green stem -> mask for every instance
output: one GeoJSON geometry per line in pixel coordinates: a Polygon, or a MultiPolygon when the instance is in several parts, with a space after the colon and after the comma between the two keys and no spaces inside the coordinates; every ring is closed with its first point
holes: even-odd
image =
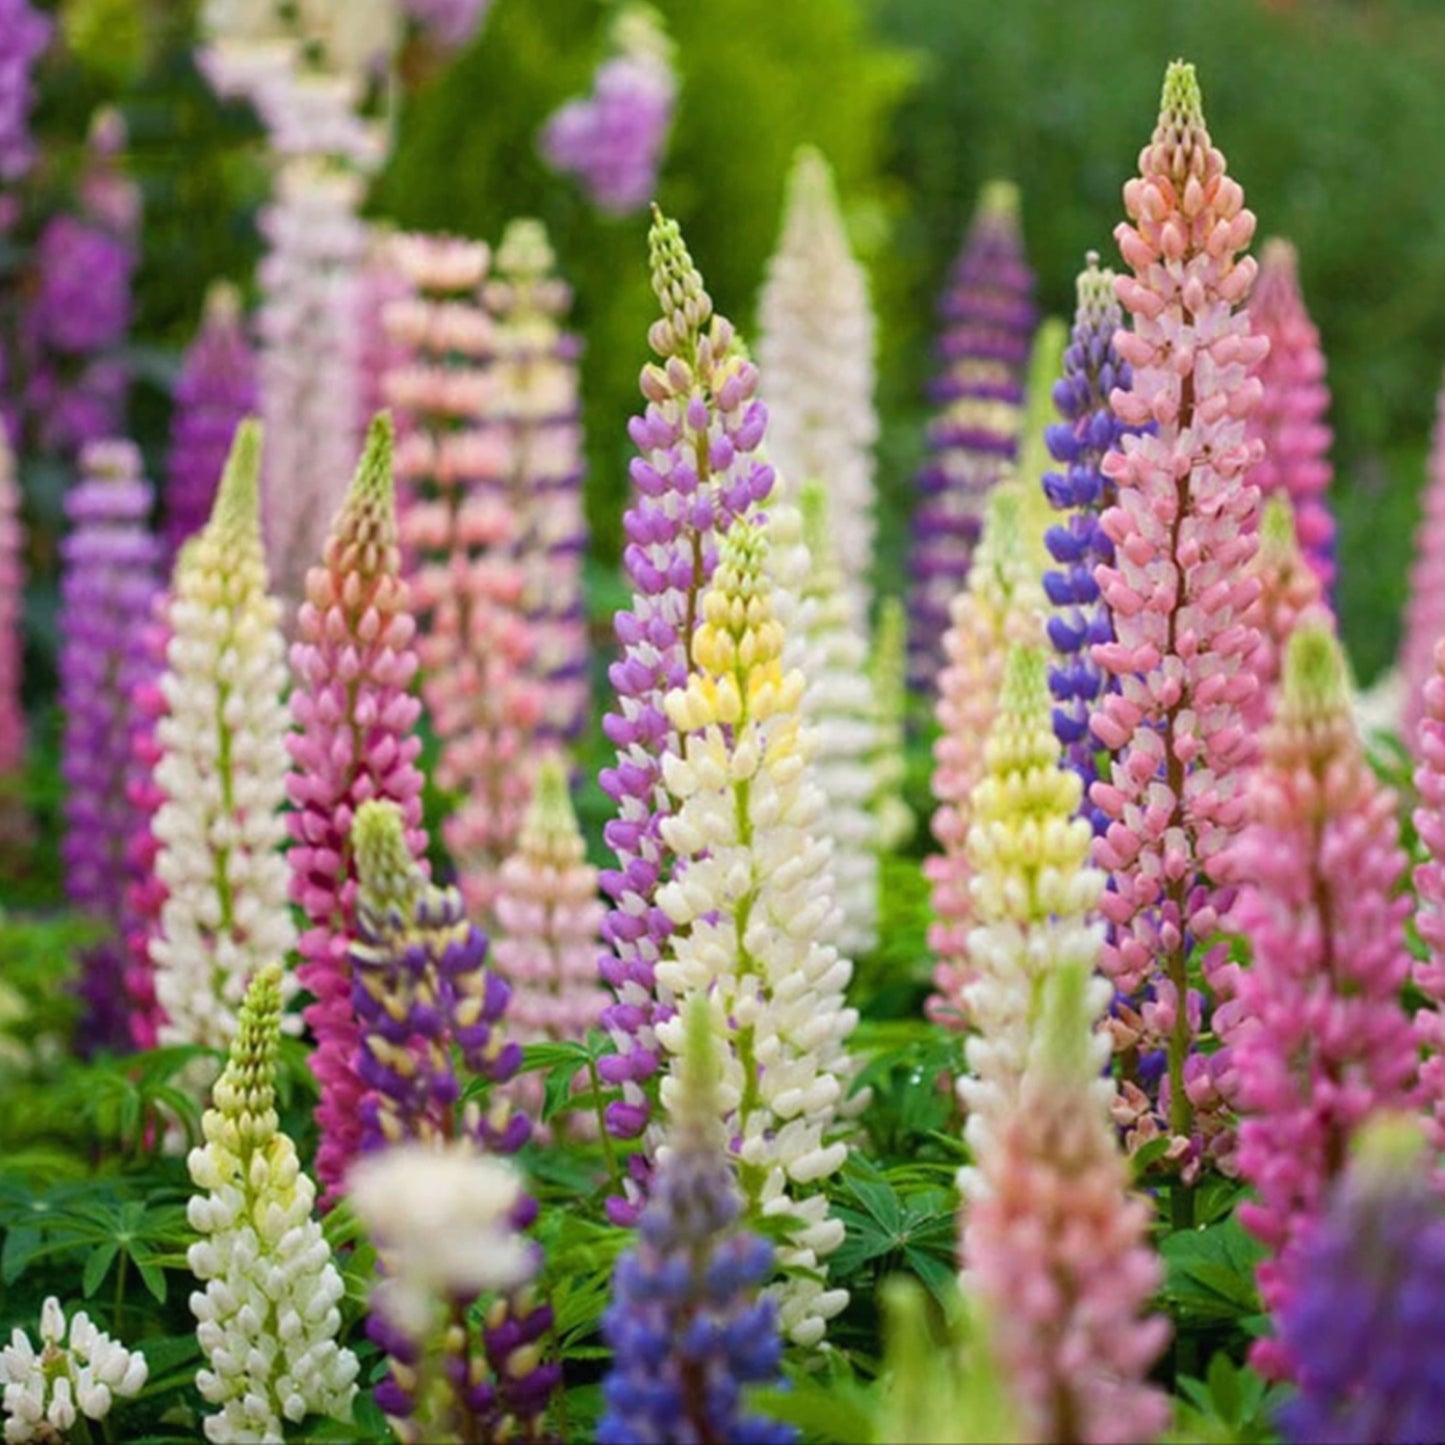
{"type": "Polygon", "coordinates": [[[123,1338],[124,1334],[122,1314],[124,1305],[126,1274],[126,1268],[128,1261],[128,1254],[123,1248],[118,1256],[113,1304],[113,1321],[116,1338],[123,1338]]]}

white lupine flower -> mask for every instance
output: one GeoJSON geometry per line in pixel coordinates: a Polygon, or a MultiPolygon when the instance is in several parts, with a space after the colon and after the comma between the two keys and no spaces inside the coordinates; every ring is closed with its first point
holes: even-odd
{"type": "Polygon", "coordinates": [[[799,152],[790,181],[783,231],[760,298],[761,337],[758,348],[762,392],[769,408],[768,439],[784,495],[795,500],[803,483],[817,479],[827,487],[837,556],[852,624],[861,632],[867,628],[875,528],[874,447],[878,430],[875,408],[875,326],[865,273],[851,255],[828,165],[819,153],[807,147],[799,152]]]}
{"type": "Polygon", "coordinates": [[[64,1313],[57,1298],[51,1295],[43,1303],[40,1322],[41,1349],[37,1353],[25,1331],[14,1329],[10,1345],[0,1350],[0,1381],[4,1382],[5,1440],[8,1445],[62,1438],[81,1416],[97,1422],[107,1417],[115,1399],[133,1397],[145,1386],[149,1368],[141,1351],[129,1351],[95,1326],[83,1310],[71,1318],[68,1343],[64,1313]]]}
{"type": "Polygon", "coordinates": [[[165,798],[151,823],[159,848],[155,868],[168,893],[150,950],[156,969],[157,997],[165,1013],[161,1041],[228,1046],[249,977],[263,964],[286,955],[296,940],[287,898],[289,877],[283,854],[287,713],[283,699],[286,673],[276,602],[268,596],[259,530],[257,480],[259,433],[253,422],[239,429],[210,523],[180,554],[166,616],[171,633],[162,685],[168,709],[156,728],[161,751],[155,779],[165,798]]]}
{"type": "Polygon", "coordinates": [[[204,1419],[205,1436],[215,1444],[282,1440],[285,1422],[298,1423],[310,1413],[349,1420],[358,1370],[356,1356],[336,1343],[344,1286],[313,1212],[316,1189],[301,1169],[293,1141],[279,1129],[274,1104],[274,1073],[281,1012],[281,968],[273,963],[256,974],[243,1005],[227,1068],[216,1085],[213,1106],[203,1117],[204,1146],[192,1151],[187,1164],[199,1193],[190,1200],[187,1219],[200,1238],[188,1251],[189,1268],[207,1287],[189,1298],[199,1341],[210,1365],[196,1374],[201,1398],[219,1408],[204,1419]]]}
{"type": "MultiPolygon", "coordinates": [[[[677,1015],[659,1026],[658,1037],[670,1054],[681,1051],[687,998],[703,997],[722,1045],[723,1071],[718,1093],[730,1138],[736,1138],[740,1181],[750,1206],[764,1215],[785,1214],[799,1222],[802,1232],[779,1249],[780,1263],[818,1276],[843,1235],[816,1186],[842,1166],[844,1100],[853,1071],[845,1044],[858,1016],[843,1003],[851,968],[829,941],[839,924],[830,871],[831,844],[821,836],[822,798],[807,768],[812,743],[800,719],[803,677],[782,667],[784,635],[771,610],[770,584],[763,574],[764,538],[756,526],[740,521],[729,530],[693,645],[694,675],[665,699],[669,718],[685,738],[685,753],[664,758],[664,780],[678,807],[662,825],[666,842],[687,865],[659,891],[658,903],[678,927],[657,970],[658,983],[679,1001],[677,1015]]],[[[798,1274],[779,1289],[780,1318],[787,1336],[802,1345],[816,1344],[848,1295],[798,1274]]],[[[662,1083],[663,1101],[670,1109],[678,1081],[670,1075],[662,1083]]]]}

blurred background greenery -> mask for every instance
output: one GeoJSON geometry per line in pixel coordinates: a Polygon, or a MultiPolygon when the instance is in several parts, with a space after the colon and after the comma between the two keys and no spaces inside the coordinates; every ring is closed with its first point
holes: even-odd
{"type": "MultiPolygon", "coordinates": [[[[796,144],[816,142],[835,165],[855,242],[871,271],[881,322],[883,586],[901,586],[901,548],[921,436],[936,298],[982,180],[1008,174],[1022,185],[1027,242],[1047,310],[1070,309],[1073,276],[1090,246],[1110,257],[1121,188],[1150,132],[1164,64],[1177,54],[1197,62],[1212,132],[1260,219],[1260,235],[1284,234],[1298,243],[1305,296],[1322,330],[1332,372],[1344,628],[1361,677],[1369,680],[1392,657],[1445,334],[1445,186],[1433,171],[1445,154],[1445,7],[1432,0],[1211,0],[1210,5],[941,0],[657,0],[676,42],[682,95],[658,199],[680,221],[720,308],[748,330],[763,266],[776,237],[784,176],[796,144]]],[[[583,333],[594,554],[604,569],[616,556],[628,450],[625,431],[652,310],[646,275],[645,216],[610,221],[538,160],[535,137],[553,108],[587,86],[613,6],[598,0],[497,0],[477,41],[444,69],[417,52],[406,58],[392,162],[374,187],[370,210],[401,225],[453,230],[495,240],[509,216],[534,213],[546,220],[577,298],[575,321],[583,333]]],[[[167,382],[213,275],[249,282],[259,250],[253,215],[265,192],[256,129],[244,112],[219,108],[189,62],[194,8],[185,0],[69,0],[61,7],[68,47],[46,63],[37,126],[61,166],[96,101],[116,100],[127,117],[148,215],[137,311],[135,429],[157,475],[163,460],[167,382]]]]}

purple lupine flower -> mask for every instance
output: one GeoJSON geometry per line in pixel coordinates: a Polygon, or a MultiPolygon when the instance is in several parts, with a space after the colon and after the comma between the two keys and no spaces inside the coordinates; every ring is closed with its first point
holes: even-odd
{"type": "Polygon", "coordinates": [[[492,0],[402,0],[402,8],[426,33],[437,44],[449,50],[459,49],[468,43],[480,28],[486,17],[492,0]]]}
{"type": "MultiPolygon", "coordinates": [[[[486,966],[488,942],[481,930],[468,921],[459,890],[430,884],[409,850],[402,813],[394,803],[372,800],[359,806],[351,832],[358,873],[357,914],[359,940],[351,946],[352,997],[362,1032],[357,1068],[365,1091],[361,1104],[362,1154],[413,1141],[439,1146],[458,1137],[457,1109],[465,1075],[501,1086],[514,1076],[521,1060],[521,1046],[506,1040],[501,1025],[510,994],[507,984],[486,966]]],[[[559,1365],[539,1361],[531,1350],[551,1328],[552,1311],[523,1291],[487,1312],[479,1342],[491,1374],[481,1395],[460,1391],[454,1408],[487,1417],[494,1427],[483,1438],[498,1438],[502,1423],[511,1421],[524,1439],[532,1437],[561,1374],[559,1365]]],[[[367,1325],[372,1338],[392,1359],[392,1370],[377,1392],[378,1402],[390,1416],[405,1419],[416,1410],[414,1365],[417,1346],[379,1313],[373,1313],[367,1325]]],[[[487,1110],[472,1102],[461,1111],[460,1134],[488,1154],[515,1154],[530,1138],[530,1122],[494,1090],[487,1110]]],[[[523,1229],[536,1216],[536,1202],[524,1196],[511,1219],[523,1229]]]]}
{"type": "Polygon", "coordinates": [[[643,207],[655,191],[660,163],[671,125],[678,85],[671,63],[671,45],[658,14],[647,5],[632,4],[621,10],[612,29],[610,57],[597,70],[591,95],[565,104],[546,124],[540,143],[544,157],[557,172],[576,175],[595,204],[613,215],[627,215],[643,207]]]}
{"type": "Polygon", "coordinates": [[[165,540],[168,556],[173,560],[182,543],[207,522],[236,428],[259,404],[256,359],[246,337],[237,290],[228,284],[218,283],[208,292],[201,327],[186,354],[174,388],[165,508],[165,540]]]}
{"type": "Polygon", "coordinates": [[[53,33],[53,21],[32,8],[27,0],[0,0],[0,181],[12,183],[21,179],[29,170],[34,158],[34,148],[29,128],[29,117],[34,98],[31,70],[48,45],[53,33]]]}
{"type": "Polygon", "coordinates": [[[607,1408],[597,1428],[597,1445],[640,1445],[661,1439],[695,1445],[724,1440],[759,1445],[790,1445],[797,1437],[793,1428],[741,1410],[741,1386],[776,1384],[782,1351],[775,1301],[758,1293],[773,1271],[773,1247],[763,1238],[738,1227],[742,1206],[719,1121],[724,1112],[717,1098],[718,1070],[707,1003],[699,997],[688,1012],[686,1041],[679,1067],[669,1152],[655,1173],[650,1197],[638,1223],[639,1242],[618,1261],[613,1278],[613,1298],[601,1322],[614,1361],[602,1389],[607,1408]]]}
{"type": "MultiPolygon", "coordinates": [[[[756,397],[758,369],[745,357],[730,322],[716,314],[675,223],[655,211],[650,237],[652,280],[664,314],[650,329],[649,341],[663,361],[645,366],[640,380],[648,408],[628,426],[640,454],[630,465],[635,499],[625,515],[624,566],[633,589],[633,606],[616,614],[615,625],[623,656],[609,668],[619,707],[604,718],[604,732],[617,749],[618,764],[601,772],[599,783],[619,809],[603,834],[620,865],[600,878],[614,905],[602,931],[609,950],[600,961],[601,975],[617,996],[602,1020],[620,1051],[598,1062],[603,1079],[623,1091],[606,1109],[607,1127],[619,1138],[635,1138],[644,1131],[650,1111],[645,1085],[659,1067],[654,1025],[670,1011],[671,1001],[656,989],[654,972],[672,928],[656,897],[670,875],[673,861],[660,833],[670,802],[662,781],[662,759],[680,745],[662,706],[665,694],[686,682],[692,631],[700,616],[700,597],[716,563],[716,536],[772,490],[773,469],[755,455],[766,431],[766,408],[756,397]]],[[[629,1163],[628,1199],[609,1200],[609,1213],[618,1222],[634,1221],[647,1171],[641,1154],[629,1163]]]]}
{"type": "Polygon", "coordinates": [[[1392,1445],[1445,1438],[1445,1380],[1438,1363],[1445,1348],[1445,1209],[1422,1164],[1421,1140],[1412,1124],[1383,1119],[1359,1140],[1354,1163],[1302,1253],[1301,1287],[1276,1321],[1279,1338],[1299,1363],[1298,1394],[1278,1413],[1281,1432],[1290,1445],[1352,1445],[1360,1440],[1392,1445]]]}
{"type": "Polygon", "coordinates": [[[82,355],[111,348],[123,339],[131,314],[130,284],[135,262],[134,254],[121,238],[93,223],[63,213],[50,219],[37,240],[34,256],[39,286],[28,316],[31,336],[44,346],[69,355],[82,355]]]}
{"type": "Polygon", "coordinates": [[[1112,621],[1093,574],[1098,564],[1113,562],[1114,550],[1098,519],[1115,502],[1116,487],[1101,471],[1102,457],[1119,446],[1121,436],[1137,431],[1116,419],[1109,401],[1113,389],[1129,390],[1132,372],[1113,347],[1113,336],[1122,324],[1122,311],[1114,292],[1114,272],[1099,267],[1097,253],[1091,251],[1077,281],[1077,309],[1070,343],[1064,354],[1063,378],[1054,386],[1053,399],[1064,422],[1048,427],[1045,438],[1051,455],[1065,470],[1045,474],[1042,485],[1051,505],[1069,515],[1045,534],[1048,551],[1060,568],[1044,572],[1044,589],[1054,609],[1046,629],[1060,660],[1050,668],[1049,683],[1055,700],[1054,729],[1069,764],[1084,781],[1084,809],[1097,834],[1103,832],[1108,820],[1088,799],[1090,786],[1098,777],[1095,755],[1098,745],[1089,731],[1089,716],[1100,693],[1113,684],[1092,660],[1091,647],[1114,640],[1112,621]]]}
{"type": "MultiPolygon", "coordinates": [[[[144,641],[158,582],[158,545],[146,527],[154,493],[141,474],[140,453],[127,441],[91,443],[81,456],[84,479],[67,494],[66,509],[73,530],[62,545],[61,700],[65,723],[62,770],[67,789],[62,853],[71,902],[117,931],[124,926],[128,850],[140,820],[128,790],[136,693],[149,681],[154,663],[144,641]]],[[[108,942],[87,954],[82,985],[90,1021],[87,1031],[97,1043],[120,1043],[128,1037],[124,951],[108,942]]]]}
{"type": "Polygon", "coordinates": [[[962,590],[981,531],[985,497],[1016,457],[1021,426],[1027,364],[1037,316],[1033,301],[1034,276],[1025,259],[1019,226],[1017,189],[1008,182],[994,182],[986,186],[941,306],[943,331],[938,348],[943,367],[930,392],[938,410],[927,432],[930,457],[917,476],[919,496],[913,523],[910,611],[910,681],[919,689],[931,689],[943,658],[942,642],[954,597],[962,590]]]}

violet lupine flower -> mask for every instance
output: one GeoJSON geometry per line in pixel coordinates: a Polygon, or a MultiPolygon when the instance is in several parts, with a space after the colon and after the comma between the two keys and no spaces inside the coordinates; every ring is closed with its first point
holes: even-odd
{"type": "Polygon", "coordinates": [[[1077,281],[1077,309],[1070,343],[1064,353],[1064,373],[1052,394],[1063,421],[1046,429],[1048,451],[1064,470],[1043,475],[1043,489],[1050,503],[1067,517],[1046,532],[1046,546],[1058,569],[1044,573],[1044,589],[1053,610],[1047,621],[1048,637],[1060,658],[1050,667],[1049,680],[1055,703],[1053,721],[1068,763],[1084,780],[1084,808],[1097,834],[1107,826],[1106,816],[1088,800],[1088,788],[1098,779],[1097,742],[1089,731],[1089,715],[1103,692],[1112,685],[1092,657],[1092,646],[1113,641],[1113,625],[1094,575],[1097,564],[1114,562],[1113,544],[1100,524],[1100,516],[1116,502],[1116,489],[1100,468],[1105,455],[1136,429],[1119,422],[1108,401],[1114,389],[1130,390],[1133,373],[1114,348],[1114,335],[1123,323],[1112,270],[1099,267],[1097,253],[1090,251],[1077,281]]]}
{"type": "Polygon", "coordinates": [[[578,373],[579,339],[560,326],[571,301],[571,289],[554,274],[555,259],[542,223],[530,220],[511,221],[496,254],[496,273],[485,289],[486,302],[497,321],[495,374],[499,385],[493,411],[507,438],[509,462],[505,484],[509,508],[519,520],[514,548],[524,578],[522,603],[535,635],[531,669],[542,690],[541,734],[546,737],[574,742],[585,729],[590,715],[589,650],[581,566],[589,542],[582,493],[584,471],[578,373]]]}
{"type": "Polygon", "coordinates": [[[34,148],[29,128],[29,117],[34,98],[31,70],[49,44],[54,28],[53,21],[31,7],[27,0],[0,0],[0,182],[13,183],[23,178],[33,164],[34,148]]]}
{"type": "MultiPolygon", "coordinates": [[[[635,499],[623,517],[627,540],[622,560],[633,591],[632,607],[617,614],[614,627],[624,655],[608,670],[619,704],[603,721],[604,732],[618,753],[617,767],[604,769],[598,781],[619,810],[603,834],[620,866],[602,873],[601,884],[614,903],[602,932],[607,949],[598,967],[618,1000],[603,1016],[619,1052],[598,1062],[603,1079],[623,1091],[607,1108],[607,1127],[621,1139],[641,1135],[649,1115],[647,1084],[659,1067],[655,1025],[670,1012],[671,999],[656,987],[655,971],[673,927],[656,899],[673,872],[674,855],[662,838],[661,824],[672,808],[663,779],[663,759],[680,751],[678,733],[662,705],[669,690],[687,685],[692,634],[701,616],[701,597],[716,564],[718,535],[771,492],[774,471],[757,456],[766,429],[767,409],[756,397],[758,376],[728,320],[716,314],[676,224],[655,211],[650,240],[652,283],[664,315],[650,327],[649,342],[663,361],[646,365],[640,378],[647,410],[629,423],[629,433],[641,455],[630,464],[635,499]]],[[[609,1200],[609,1213],[620,1223],[634,1220],[647,1167],[641,1154],[632,1161],[628,1200],[609,1200]]]]}
{"type": "Polygon", "coordinates": [[[612,25],[609,58],[597,69],[590,96],[567,103],[548,122],[539,141],[543,156],[558,173],[575,175],[593,202],[604,211],[621,217],[639,210],[654,193],[676,101],[677,81],[671,62],[672,45],[655,10],[645,4],[627,4],[612,25]]]}
{"type": "Polygon", "coordinates": [[[165,505],[165,542],[172,562],[186,539],[201,529],[208,520],[236,428],[259,404],[255,356],[246,338],[238,291],[227,283],[216,283],[208,292],[200,330],[186,353],[174,388],[165,505]]]}
{"type": "MultiPolygon", "coordinates": [[[[357,809],[351,838],[358,876],[358,942],[352,946],[353,1001],[361,1026],[359,1073],[366,1090],[361,1105],[363,1154],[411,1142],[441,1147],[461,1136],[487,1155],[515,1153],[530,1137],[529,1119],[511,1108],[504,1092],[494,1089],[487,1109],[473,1100],[458,1115],[457,1104],[467,1077],[501,1085],[512,1079],[521,1061],[520,1045],[506,1041],[501,1025],[511,992],[500,975],[486,968],[487,938],[468,918],[459,891],[430,885],[409,850],[402,813],[391,801],[368,801],[357,809]]],[[[533,1438],[561,1367],[540,1362],[540,1342],[552,1325],[552,1311],[521,1290],[487,1311],[478,1342],[490,1369],[484,1405],[469,1391],[458,1391],[452,1406],[487,1416],[486,1439],[533,1438]]],[[[386,1413],[403,1418],[419,1416],[414,1347],[380,1311],[372,1315],[368,1332],[393,1359],[390,1375],[377,1392],[386,1413]]],[[[512,1212],[519,1228],[535,1214],[535,1203],[523,1198],[512,1212]]]]}
{"type": "Polygon", "coordinates": [[[515,846],[535,774],[533,743],[543,707],[543,690],[532,670],[536,637],[524,610],[525,574],[515,552],[520,519],[508,504],[509,444],[495,417],[498,378],[492,362],[494,325],[475,297],[491,260],[486,245],[451,238],[410,234],[393,237],[392,255],[414,294],[387,307],[383,325],[406,349],[404,362],[385,378],[385,392],[401,419],[396,471],[405,486],[398,524],[418,619],[422,694],[441,748],[434,781],[458,800],[442,831],[468,908],[491,927],[501,865],[515,846]]]}
{"type": "MultiPolygon", "coordinates": [[[[25,749],[25,720],[21,697],[23,639],[22,635],[24,574],[23,563],[24,536],[14,458],[3,423],[0,423],[0,788],[18,776],[23,765],[25,749]]],[[[5,800],[0,797],[0,819],[7,825],[14,823],[5,800]]]]}
{"type": "Polygon", "coordinates": [[[602,1387],[606,1409],[597,1431],[598,1445],[640,1445],[663,1440],[692,1445],[728,1440],[754,1445],[789,1445],[798,1438],[793,1428],[742,1411],[741,1387],[779,1381],[782,1345],[774,1302],[759,1292],[773,1271],[773,1249],[765,1239],[741,1228],[742,1201],[726,1151],[717,1057],[707,1003],[699,996],[687,1011],[667,1145],[654,1176],[650,1199],[638,1222],[639,1241],[618,1261],[613,1278],[613,1296],[601,1326],[614,1360],[602,1387]]]}
{"type": "Polygon", "coordinates": [[[930,691],[943,661],[943,637],[949,625],[951,602],[964,586],[981,531],[985,498],[1017,455],[1029,350],[1037,316],[1032,298],[1035,279],[1025,260],[1019,225],[1017,188],[1008,182],[993,182],[984,188],[963,249],[953,269],[941,307],[943,329],[938,348],[943,368],[929,393],[938,410],[928,429],[930,459],[919,473],[910,568],[910,679],[915,687],[930,691]]]}
{"type": "MultiPolygon", "coordinates": [[[[1400,844],[1395,795],[1375,779],[1351,715],[1344,657],[1327,619],[1302,622],[1287,645],[1281,702],[1265,738],[1264,758],[1247,782],[1248,827],[1235,846],[1235,867],[1244,884],[1232,920],[1252,941],[1252,964],[1219,971],[1217,987],[1232,997],[1219,1009],[1215,1027],[1229,1047],[1212,1057],[1239,1109],[1239,1167],[1259,1196],[1239,1208],[1240,1220],[1272,1253],[1257,1270],[1261,1296],[1272,1313],[1287,1308],[1306,1278],[1301,1255],[1362,1122],[1373,1112],[1413,1106],[1418,1041],[1399,997],[1411,967],[1405,928],[1411,899],[1401,891],[1408,860],[1400,844]]],[[[1251,1361],[1270,1377],[1294,1378],[1303,1363],[1279,1340],[1258,1340],[1251,1361]]]]}
{"type": "Polygon", "coordinates": [[[1331,589],[1335,576],[1335,524],[1326,494],[1333,474],[1328,454],[1333,435],[1325,420],[1330,401],[1325,362],[1318,331],[1307,312],[1300,290],[1296,250],[1290,242],[1274,237],[1263,246],[1258,276],[1249,296],[1248,308],[1253,330],[1269,339],[1269,350],[1256,372],[1263,385],[1262,401],[1248,421],[1249,434],[1264,442],[1264,456],[1250,474],[1263,499],[1282,493],[1293,506],[1300,546],[1325,590],[1331,589]]]}
{"type": "Polygon", "coordinates": [[[1354,1445],[1362,1440],[1394,1445],[1445,1438],[1445,1381],[1438,1364],[1445,1347],[1445,1211],[1431,1182],[1418,1132],[1404,1120],[1381,1119],[1360,1136],[1350,1168],[1334,1192],[1328,1211],[1301,1249],[1301,1287],[1275,1321],[1281,1345],[1299,1362],[1297,1395],[1281,1408],[1277,1422],[1289,1445],[1354,1445]]]}
{"type": "MultiPolygon", "coordinates": [[[[1239,257],[1256,222],[1208,134],[1193,66],[1175,61],[1166,74],[1157,126],[1123,195],[1130,218],[1114,234],[1135,275],[1120,277],[1115,289],[1135,328],[1116,332],[1115,348],[1133,370],[1133,390],[1114,389],[1110,403],[1122,424],[1157,431],[1123,436],[1101,464],[1118,497],[1099,523],[1117,555],[1094,573],[1118,640],[1093,647],[1093,660],[1118,681],[1090,717],[1093,734],[1113,755],[1109,780],[1094,783],[1089,798],[1110,821],[1095,843],[1094,861],[1112,874],[1101,908],[1112,927],[1101,965],[1127,1002],[1115,1011],[1116,1044],[1135,1058],[1165,1052],[1168,1079],[1159,1088],[1160,1124],[1136,1078],[1125,1077],[1124,1095],[1139,1121],[1130,1142],[1140,1142],[1167,1126],[1170,1161],[1189,1184],[1220,1118],[1208,1093],[1191,1099],[1185,1070],[1201,1089],[1209,1076],[1203,1058],[1192,1059],[1203,1001],[1187,987],[1194,958],[1208,980],[1226,952],[1215,940],[1233,876],[1227,849],[1245,821],[1239,781],[1255,750],[1242,716],[1257,683],[1248,661],[1259,639],[1249,617],[1259,586],[1249,567],[1257,546],[1258,491],[1247,478],[1261,451],[1243,427],[1262,390],[1252,371],[1268,344],[1252,334],[1242,302],[1257,270],[1251,257],[1239,257]]],[[[1192,1197],[1183,1187],[1176,1196],[1182,1223],[1192,1197]]]]}
{"type": "Polygon", "coordinates": [[[334,1201],[360,1144],[362,1082],[357,1070],[359,1027],[353,1006],[349,950],[356,935],[356,867],[349,841],[354,812],[367,799],[389,799],[401,807],[413,856],[422,859],[427,848],[421,809],[422,776],[415,763],[422,743],[413,733],[421,705],[409,692],[417,669],[407,587],[400,574],[391,468],[392,428],[385,412],[375,419],[344,506],[335,521],[321,565],[311,569],[292,651],[292,713],[299,730],[287,739],[294,766],[286,785],[294,810],[288,816],[293,843],[286,856],[292,872],[291,894],[311,923],[300,942],[299,980],[316,999],[303,1014],[317,1040],[309,1063],[321,1087],[317,1173],[325,1189],[324,1204],[334,1201]]]}
{"type": "Polygon", "coordinates": [[[1433,676],[1436,647],[1445,634],[1445,383],[1441,383],[1422,502],[1423,512],[1415,537],[1415,555],[1409,577],[1409,590],[1399,662],[1404,694],[1401,736],[1407,747],[1418,757],[1419,728],[1425,713],[1425,691],[1433,676]]]}

